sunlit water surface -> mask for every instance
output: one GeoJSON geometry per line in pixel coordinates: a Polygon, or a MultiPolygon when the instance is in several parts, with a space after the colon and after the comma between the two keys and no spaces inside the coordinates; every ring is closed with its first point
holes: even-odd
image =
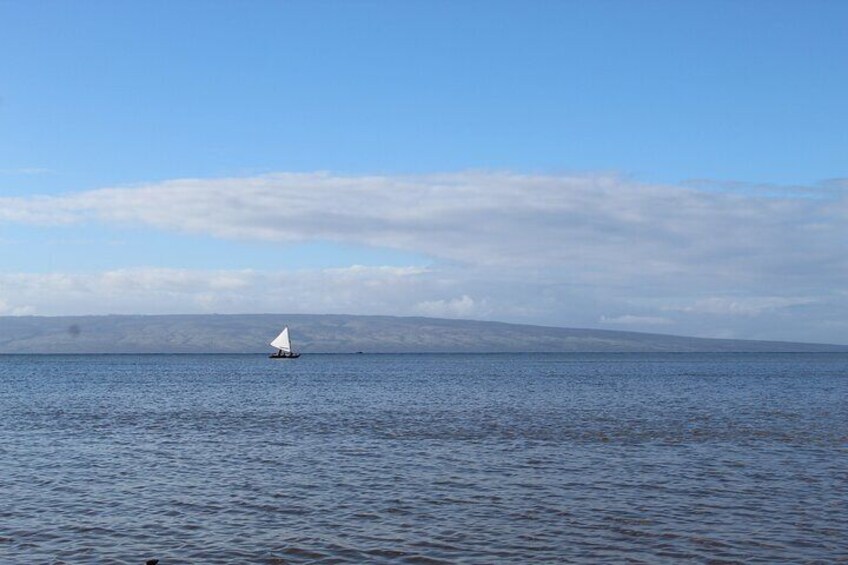
{"type": "Polygon", "coordinates": [[[848,355],[305,355],[297,360],[270,360],[262,356],[0,356],[0,563],[141,563],[156,557],[161,563],[656,563],[682,561],[725,563],[830,563],[848,560],[848,355]]]}

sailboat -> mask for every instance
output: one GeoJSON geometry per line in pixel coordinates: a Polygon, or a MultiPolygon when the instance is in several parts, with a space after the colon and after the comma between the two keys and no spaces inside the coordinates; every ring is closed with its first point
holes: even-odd
{"type": "Polygon", "coordinates": [[[278,349],[276,353],[272,354],[268,357],[278,359],[286,359],[297,358],[301,355],[293,351],[292,349],[288,326],[285,326],[281,333],[276,338],[270,342],[270,345],[278,349]]]}

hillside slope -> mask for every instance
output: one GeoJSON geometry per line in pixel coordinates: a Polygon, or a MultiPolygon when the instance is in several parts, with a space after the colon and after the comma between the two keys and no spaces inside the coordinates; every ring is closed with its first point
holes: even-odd
{"type": "Polygon", "coordinates": [[[83,316],[79,317],[0,317],[0,353],[255,353],[272,351],[268,343],[285,324],[290,325],[295,349],[307,353],[384,352],[755,352],[848,351],[848,346],[735,340],[722,340],[615,331],[558,328],[475,321],[380,316],[263,314],[255,315],[83,316]]]}

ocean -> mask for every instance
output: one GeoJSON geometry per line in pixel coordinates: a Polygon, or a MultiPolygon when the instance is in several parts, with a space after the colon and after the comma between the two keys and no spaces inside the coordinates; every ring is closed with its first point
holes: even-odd
{"type": "Polygon", "coordinates": [[[262,355],[0,355],[0,563],[134,564],[157,558],[160,565],[192,563],[522,563],[848,563],[848,354],[635,354],[305,355],[296,360],[271,360],[262,355]]]}

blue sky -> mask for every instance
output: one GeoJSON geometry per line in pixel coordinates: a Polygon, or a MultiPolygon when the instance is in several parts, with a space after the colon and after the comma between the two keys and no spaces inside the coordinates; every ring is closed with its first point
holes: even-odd
{"type": "Polygon", "coordinates": [[[294,311],[448,316],[712,336],[847,342],[848,298],[843,287],[848,136],[848,4],[841,2],[716,1],[706,2],[29,2],[0,0],[0,314],[43,314],[294,311]]]}

